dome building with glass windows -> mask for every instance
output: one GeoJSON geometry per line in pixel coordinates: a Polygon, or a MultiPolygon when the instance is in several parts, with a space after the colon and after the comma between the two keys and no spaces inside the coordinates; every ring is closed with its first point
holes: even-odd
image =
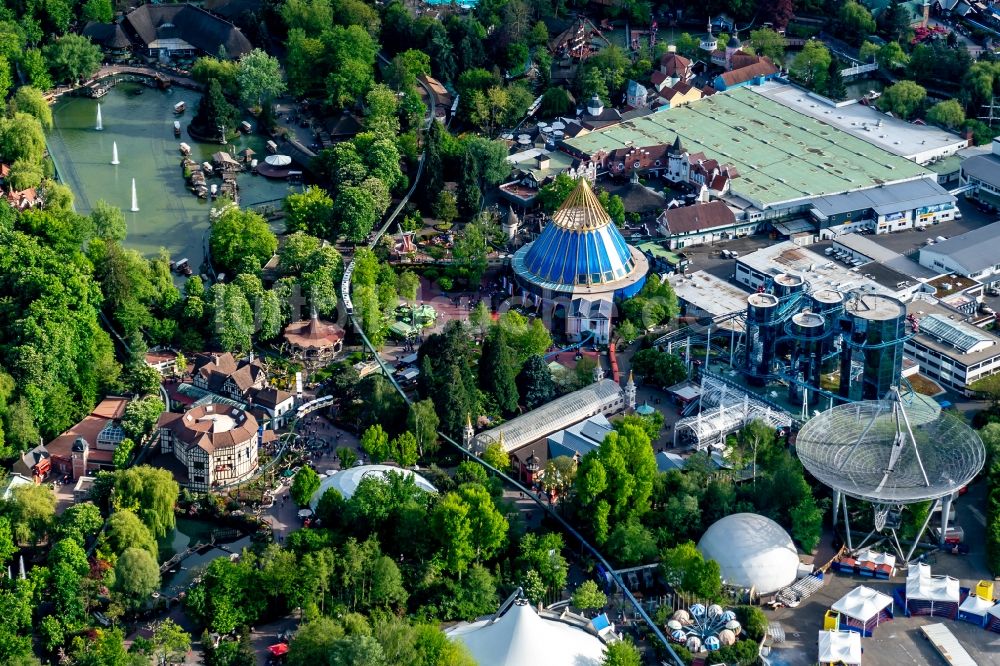
{"type": "MultiPolygon", "coordinates": [[[[593,307],[594,303],[627,298],[636,294],[644,284],[649,266],[646,257],[638,250],[627,243],[591,189],[586,178],[580,178],[575,189],[567,198],[537,239],[518,250],[512,260],[512,266],[523,297],[533,297],[536,305],[543,301],[557,310],[561,307],[578,314],[587,319],[605,317],[609,308],[593,307]],[[571,307],[579,299],[584,307],[571,307]]],[[[567,332],[571,338],[578,334],[570,318],[567,322],[567,332]]],[[[590,329],[590,321],[576,322],[576,326],[585,331],[590,329]]]]}

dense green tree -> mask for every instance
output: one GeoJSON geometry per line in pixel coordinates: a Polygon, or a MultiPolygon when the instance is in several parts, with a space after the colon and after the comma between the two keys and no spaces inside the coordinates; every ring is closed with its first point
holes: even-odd
{"type": "Polygon", "coordinates": [[[638,294],[627,300],[622,307],[622,313],[624,318],[630,321],[638,328],[642,330],[657,326],[677,317],[679,313],[679,304],[675,293],[669,282],[654,279],[647,281],[638,294]]]}
{"type": "Polygon", "coordinates": [[[238,126],[240,117],[239,111],[227,100],[223,92],[222,85],[218,79],[212,79],[208,81],[206,93],[201,97],[191,123],[191,127],[198,135],[219,140],[231,136],[238,126]]]}
{"type": "Polygon", "coordinates": [[[535,354],[528,357],[516,379],[517,388],[526,409],[531,410],[552,400],[555,396],[556,388],[550,371],[542,356],[535,354]]]}
{"type": "Polygon", "coordinates": [[[24,113],[37,119],[44,130],[49,130],[53,127],[52,110],[40,89],[26,85],[18,88],[14,96],[9,103],[9,109],[12,114],[24,113]]]}
{"type": "Polygon", "coordinates": [[[122,428],[133,437],[140,438],[150,433],[155,425],[159,417],[165,410],[165,406],[160,398],[155,396],[147,396],[140,399],[130,401],[126,407],[122,419],[122,428]]]}
{"type": "Polygon", "coordinates": [[[913,18],[908,6],[898,0],[890,0],[889,4],[879,15],[877,21],[878,32],[890,43],[897,42],[905,37],[910,31],[913,18]]]}
{"type": "Polygon", "coordinates": [[[338,227],[348,240],[355,243],[361,243],[369,234],[375,225],[377,214],[374,200],[371,193],[360,187],[349,186],[342,189],[337,198],[337,213],[335,217],[338,222],[338,227]]]}
{"type": "Polygon", "coordinates": [[[654,348],[648,348],[637,352],[632,358],[632,368],[641,378],[644,383],[663,388],[669,387],[683,380],[687,374],[687,370],[683,361],[678,356],[660,351],[654,348]]]}
{"type": "Polygon", "coordinates": [[[154,558],[158,556],[158,549],[155,539],[150,531],[132,511],[126,509],[113,512],[108,520],[107,527],[102,536],[99,550],[105,558],[113,558],[123,553],[126,548],[133,547],[141,548],[149,552],[154,558]]]}
{"type": "Polygon", "coordinates": [[[40,163],[45,152],[45,137],[41,123],[35,116],[20,112],[15,112],[13,116],[0,118],[0,155],[11,162],[23,160],[29,163],[40,163]]]}
{"type": "Polygon", "coordinates": [[[298,507],[305,507],[309,505],[313,496],[320,487],[320,479],[317,473],[309,466],[303,466],[296,475],[291,487],[290,492],[292,498],[298,507]]]}
{"type": "Polygon", "coordinates": [[[518,394],[515,379],[516,370],[512,352],[506,338],[505,329],[494,326],[484,341],[478,367],[480,388],[489,396],[500,411],[505,414],[511,414],[517,410],[518,402],[518,394]]]}
{"type": "Polygon", "coordinates": [[[46,485],[33,485],[14,488],[10,502],[9,512],[15,536],[19,542],[24,543],[30,542],[37,543],[43,539],[49,528],[55,513],[56,499],[50,487],[46,485]]]}
{"type": "Polygon", "coordinates": [[[868,35],[875,31],[875,22],[867,8],[854,0],[848,0],[841,7],[838,13],[836,22],[839,27],[839,32],[847,42],[855,46],[860,45],[868,35]]]}
{"type": "Polygon", "coordinates": [[[480,456],[486,463],[498,470],[505,472],[510,468],[510,459],[508,454],[502,445],[498,442],[488,442],[480,456]]]}
{"type": "Polygon", "coordinates": [[[285,88],[279,61],[260,49],[253,49],[240,58],[236,79],[241,98],[244,104],[259,106],[268,105],[272,100],[283,92],[285,88]]]}
{"type": "Polygon", "coordinates": [[[98,200],[95,204],[90,215],[95,234],[98,238],[120,242],[125,239],[127,232],[127,226],[125,217],[120,208],[114,206],[103,200],[98,200]]]}
{"type": "Polygon", "coordinates": [[[264,218],[256,212],[230,207],[212,225],[209,242],[214,264],[234,274],[239,273],[241,268],[251,263],[258,269],[266,263],[274,254],[277,248],[277,239],[264,218]]]}
{"type": "Polygon", "coordinates": [[[345,27],[337,26],[324,32],[321,37],[325,56],[321,62],[329,66],[318,68],[323,72],[329,72],[324,80],[328,102],[335,107],[343,107],[360,98],[372,86],[374,75],[374,67],[378,46],[376,41],[360,26],[353,25],[345,27]]]}
{"type": "MultiPolygon", "coordinates": [[[[87,78],[94,74],[99,68],[102,57],[101,48],[95,45],[86,37],[74,34],[66,34],[57,38],[44,49],[45,56],[47,60],[51,71],[57,81],[73,81],[87,78]]],[[[40,87],[39,82],[33,79],[32,83],[40,87]]]]}
{"type": "Polygon", "coordinates": [[[335,229],[333,225],[334,209],[334,201],[324,190],[316,186],[311,186],[301,193],[290,192],[283,202],[283,207],[285,214],[286,229],[289,233],[302,232],[307,232],[315,236],[331,239],[335,237],[335,229]]]}
{"type": "Polygon", "coordinates": [[[124,509],[133,510],[156,538],[163,538],[175,525],[174,509],[179,493],[179,487],[173,476],[168,470],[143,465],[124,470],[119,470],[112,473],[114,493],[113,506],[115,510],[124,509]]]}
{"type": "Polygon", "coordinates": [[[229,98],[236,99],[238,94],[237,74],[239,70],[239,65],[237,61],[217,58],[210,56],[202,56],[195,61],[191,69],[191,77],[204,85],[209,86],[214,79],[218,82],[223,93],[229,98]]]}
{"type": "Polygon", "coordinates": [[[636,646],[628,639],[609,644],[607,647],[602,662],[602,666],[639,666],[642,662],[641,654],[636,646]]]}
{"type": "Polygon", "coordinates": [[[53,81],[50,75],[48,63],[41,50],[37,48],[28,48],[21,53],[19,59],[19,66],[27,81],[34,87],[40,90],[47,90],[52,87],[53,81]]]}
{"type": "Polygon", "coordinates": [[[909,119],[921,109],[926,98],[926,91],[923,87],[912,81],[902,80],[885,89],[879,101],[880,108],[884,109],[903,119],[909,119]]]}
{"type": "Polygon", "coordinates": [[[114,15],[114,11],[110,0],[86,0],[82,6],[82,16],[85,21],[91,21],[101,23],[110,23],[114,15]]]}
{"type": "Polygon", "coordinates": [[[437,433],[439,421],[432,399],[419,400],[410,403],[407,420],[407,429],[414,434],[417,443],[419,457],[433,454],[439,446],[437,433]]]}
{"type": "Polygon", "coordinates": [[[391,454],[391,450],[389,446],[389,437],[381,425],[376,424],[371,426],[364,432],[360,441],[361,448],[366,452],[373,462],[379,463],[389,458],[391,454]]]}
{"type": "Polygon", "coordinates": [[[822,42],[817,40],[810,40],[805,43],[802,50],[796,57],[789,67],[789,74],[793,79],[811,89],[822,91],[826,89],[829,69],[832,59],[830,52],[822,42]]]}
{"type": "Polygon", "coordinates": [[[520,542],[518,563],[522,570],[535,572],[545,589],[550,593],[561,594],[566,585],[568,573],[568,564],[562,553],[565,546],[563,538],[559,533],[551,532],[540,534],[529,532],[523,536],[520,542]]]}
{"type": "Polygon", "coordinates": [[[583,611],[601,609],[607,604],[607,597],[604,593],[593,580],[588,579],[577,586],[572,596],[572,603],[574,607],[583,611]]]}
{"type": "Polygon", "coordinates": [[[431,516],[431,522],[435,534],[441,546],[441,556],[446,569],[450,572],[461,575],[475,559],[476,549],[472,541],[473,529],[469,516],[471,508],[457,493],[448,493],[439,500],[431,516]]]}
{"type": "Polygon", "coordinates": [[[435,119],[428,130],[425,143],[425,166],[422,187],[422,198],[426,205],[435,205],[444,187],[443,172],[443,157],[442,153],[444,140],[447,131],[440,122],[435,119]]]}
{"type": "Polygon", "coordinates": [[[695,595],[702,599],[713,600],[718,598],[721,592],[721,571],[718,563],[713,560],[705,560],[693,542],[689,541],[666,550],[661,554],[661,570],[667,581],[675,589],[695,595]]]}
{"type": "Polygon", "coordinates": [[[254,320],[253,311],[246,297],[240,288],[234,284],[229,285],[217,283],[210,290],[212,303],[213,327],[214,334],[220,346],[227,351],[241,353],[251,349],[254,329],[254,320]]]}
{"type": "Polygon", "coordinates": [[[419,380],[421,393],[424,397],[432,399],[441,422],[441,429],[451,437],[460,439],[467,419],[479,414],[479,398],[475,374],[474,347],[472,339],[466,326],[460,321],[452,321],[447,323],[442,333],[429,336],[418,350],[421,373],[419,380]]]}
{"type": "Polygon", "coordinates": [[[160,579],[159,569],[153,556],[145,549],[133,547],[128,547],[119,557],[115,566],[115,590],[121,597],[126,607],[136,607],[140,605],[159,587],[160,579]]]}
{"type": "Polygon", "coordinates": [[[389,449],[391,453],[391,458],[403,467],[412,467],[417,463],[419,455],[417,440],[413,433],[407,431],[394,438],[389,444],[389,449]]]}
{"type": "Polygon", "coordinates": [[[951,130],[955,130],[963,124],[966,118],[964,110],[959,102],[953,99],[949,99],[934,104],[927,112],[927,120],[935,124],[951,130]]]}

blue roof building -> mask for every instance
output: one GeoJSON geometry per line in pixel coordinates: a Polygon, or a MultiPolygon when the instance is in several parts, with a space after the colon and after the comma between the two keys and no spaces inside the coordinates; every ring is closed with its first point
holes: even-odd
{"type": "Polygon", "coordinates": [[[512,266],[522,288],[545,299],[585,297],[592,299],[627,298],[637,293],[644,283],[648,267],[648,260],[638,249],[629,246],[592,191],[586,178],[580,178],[576,188],[569,196],[537,239],[517,251],[513,257],[512,266]]]}

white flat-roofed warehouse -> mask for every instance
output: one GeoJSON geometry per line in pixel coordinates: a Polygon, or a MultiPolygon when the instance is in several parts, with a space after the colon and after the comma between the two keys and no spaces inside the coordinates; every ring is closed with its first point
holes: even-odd
{"type": "Polygon", "coordinates": [[[988,285],[994,285],[1000,280],[997,276],[1000,270],[1000,221],[938,243],[920,248],[919,253],[920,264],[934,271],[955,273],[981,282],[988,285]]]}
{"type": "MultiPolygon", "coordinates": [[[[751,293],[704,271],[698,271],[689,275],[681,274],[671,274],[666,277],[678,298],[685,306],[685,315],[699,317],[704,314],[713,317],[745,311],[747,307],[747,298],[751,293]]],[[[723,329],[735,325],[742,331],[742,324],[736,320],[722,323],[723,329]]]]}
{"type": "Polygon", "coordinates": [[[895,295],[897,289],[891,289],[829,258],[796,245],[788,240],[739,257],[736,262],[735,280],[754,291],[763,286],[766,280],[782,273],[791,273],[801,276],[808,284],[810,290],[829,289],[845,292],[861,288],[868,292],[887,295],[895,295]]]}
{"type": "Polygon", "coordinates": [[[905,341],[904,350],[907,356],[915,360],[920,368],[921,373],[933,379],[943,386],[965,394],[969,394],[968,386],[977,380],[1000,372],[1000,337],[964,321],[961,314],[932,300],[917,299],[907,304],[907,313],[915,318],[916,326],[912,328],[914,335],[905,341]]]}
{"type": "Polygon", "coordinates": [[[923,164],[951,155],[968,146],[968,140],[954,133],[930,125],[916,125],[884,114],[871,107],[855,102],[843,103],[835,105],[804,90],[791,85],[769,82],[757,88],[759,93],[785,106],[829,124],[840,130],[889,152],[923,164]]]}

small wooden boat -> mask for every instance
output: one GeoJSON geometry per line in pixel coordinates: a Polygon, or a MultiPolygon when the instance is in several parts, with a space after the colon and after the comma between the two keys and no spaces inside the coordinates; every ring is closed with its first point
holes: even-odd
{"type": "Polygon", "coordinates": [[[173,110],[174,108],[174,113],[179,115],[183,113],[186,109],[186,104],[183,100],[174,105],[173,110]]]}
{"type": "Polygon", "coordinates": [[[173,124],[173,128],[175,137],[180,137],[181,135],[181,126],[179,121],[174,121],[173,124]]]}

